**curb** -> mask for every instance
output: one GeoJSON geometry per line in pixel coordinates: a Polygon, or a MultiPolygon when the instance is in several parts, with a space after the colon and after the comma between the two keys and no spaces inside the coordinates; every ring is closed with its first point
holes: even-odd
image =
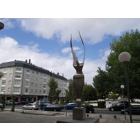
{"type": "Polygon", "coordinates": [[[27,111],[23,110],[19,113],[27,114],[40,115],[52,116],[59,115],[64,115],[64,113],[62,114],[63,113],[53,112],[39,112],[27,111]]]}

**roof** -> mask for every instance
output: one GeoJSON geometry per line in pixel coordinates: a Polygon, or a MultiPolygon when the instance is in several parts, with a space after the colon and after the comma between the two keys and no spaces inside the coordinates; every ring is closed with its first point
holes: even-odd
{"type": "Polygon", "coordinates": [[[64,77],[58,74],[56,74],[52,72],[50,72],[50,71],[40,67],[36,66],[31,63],[26,62],[28,61],[24,61],[14,60],[16,61],[5,62],[0,64],[0,68],[14,67],[18,66],[16,67],[22,67],[31,69],[39,72],[47,74],[51,76],[62,80],[66,80],[66,81],[68,80],[64,77]]]}

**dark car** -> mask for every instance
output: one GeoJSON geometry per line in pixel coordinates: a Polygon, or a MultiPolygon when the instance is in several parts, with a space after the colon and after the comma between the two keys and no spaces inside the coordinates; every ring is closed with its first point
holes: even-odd
{"type": "Polygon", "coordinates": [[[78,103],[68,103],[64,106],[66,110],[72,110],[79,105],[76,104],[78,103]]]}
{"type": "Polygon", "coordinates": [[[85,104],[81,106],[85,107],[86,111],[86,113],[91,113],[89,112],[94,113],[95,111],[94,106],[93,105],[85,104]]]}
{"type": "MultiPolygon", "coordinates": [[[[134,114],[140,114],[140,105],[131,105],[131,113],[134,114]]],[[[130,113],[130,107],[129,107],[125,109],[122,109],[121,112],[123,115],[126,111],[129,115],[130,113]]]]}
{"type": "Polygon", "coordinates": [[[3,107],[3,104],[1,102],[0,104],[0,108],[2,111],[3,107]]]}
{"type": "Polygon", "coordinates": [[[119,102],[114,104],[110,107],[109,108],[110,111],[121,111],[121,110],[129,107],[129,105],[128,101],[121,101],[119,102]]]}
{"type": "Polygon", "coordinates": [[[56,104],[46,103],[46,105],[44,105],[43,110],[48,111],[60,111],[64,109],[64,106],[56,104]]]}

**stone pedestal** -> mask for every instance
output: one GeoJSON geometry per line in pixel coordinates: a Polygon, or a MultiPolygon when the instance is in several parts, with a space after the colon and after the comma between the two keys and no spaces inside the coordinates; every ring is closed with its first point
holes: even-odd
{"type": "Polygon", "coordinates": [[[84,84],[84,75],[82,74],[77,74],[73,76],[73,86],[74,94],[76,95],[76,99],[81,99],[81,96],[84,84]]]}
{"type": "Polygon", "coordinates": [[[84,120],[86,117],[86,112],[84,107],[76,107],[75,109],[74,107],[73,114],[73,120],[84,120]]]}

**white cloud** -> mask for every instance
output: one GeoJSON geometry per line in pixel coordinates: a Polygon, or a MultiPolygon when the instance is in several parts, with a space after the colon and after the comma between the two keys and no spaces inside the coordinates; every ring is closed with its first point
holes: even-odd
{"type": "MultiPolygon", "coordinates": [[[[71,48],[69,47],[65,47],[67,48],[64,48],[60,51],[65,54],[71,53],[71,48]]],[[[72,48],[76,51],[79,51],[81,49],[78,47],[74,47],[72,48]]]]}
{"type": "Polygon", "coordinates": [[[62,42],[69,41],[70,37],[71,33],[72,34],[74,39],[79,39],[78,32],[79,31],[80,31],[84,39],[85,39],[91,42],[96,43],[102,41],[105,35],[120,35],[122,32],[133,29],[140,29],[140,19],[115,19],[102,19],[90,18],[92,19],[86,18],[87,19],[82,18],[80,19],[24,19],[20,20],[21,24],[22,27],[27,31],[29,31],[37,35],[37,36],[49,39],[55,37],[53,36],[57,36],[62,42]]]}
{"type": "Polygon", "coordinates": [[[14,28],[14,25],[13,20],[4,18],[2,19],[0,19],[0,21],[2,21],[3,22],[5,26],[4,29],[14,28]]]}
{"type": "MultiPolygon", "coordinates": [[[[38,46],[37,44],[31,45],[26,45],[20,44],[14,39],[10,37],[2,37],[4,38],[0,38],[0,63],[10,61],[16,60],[20,60],[31,59],[33,64],[47,69],[56,73],[59,72],[61,75],[62,73],[68,78],[72,78],[75,73],[75,71],[72,65],[72,59],[69,57],[56,56],[56,55],[54,56],[47,53],[44,53],[40,51],[38,46]]],[[[104,68],[105,64],[105,55],[100,58],[96,60],[92,61],[93,60],[86,60],[84,68],[85,80],[88,83],[92,83],[93,76],[97,73],[96,72],[97,68],[100,67],[104,68]]],[[[105,52],[104,54],[106,54],[105,52]]]]}

